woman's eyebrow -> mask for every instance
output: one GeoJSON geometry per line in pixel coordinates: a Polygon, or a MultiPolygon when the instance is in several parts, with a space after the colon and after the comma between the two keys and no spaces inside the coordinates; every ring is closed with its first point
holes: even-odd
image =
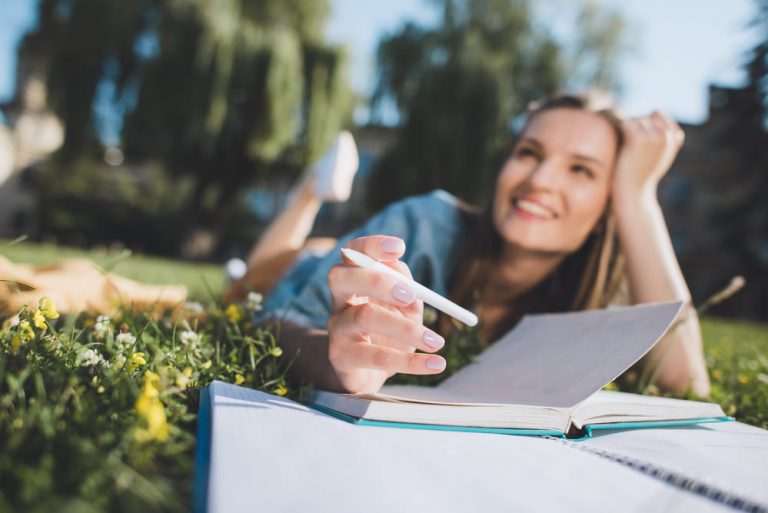
{"type": "MultiPolygon", "coordinates": [[[[601,160],[595,157],[578,153],[571,153],[570,156],[576,159],[591,162],[601,167],[605,167],[605,163],[601,160]]],[[[537,139],[533,137],[525,137],[520,140],[520,144],[526,143],[536,147],[541,150],[545,150],[545,146],[537,139]]]]}
{"type": "Polygon", "coordinates": [[[520,140],[521,145],[523,143],[527,143],[537,147],[539,149],[544,149],[544,145],[538,140],[532,137],[525,137],[520,140]]]}
{"type": "Polygon", "coordinates": [[[600,159],[587,155],[580,154],[576,153],[571,153],[571,156],[576,159],[591,162],[600,166],[604,167],[605,165],[600,159]]]}

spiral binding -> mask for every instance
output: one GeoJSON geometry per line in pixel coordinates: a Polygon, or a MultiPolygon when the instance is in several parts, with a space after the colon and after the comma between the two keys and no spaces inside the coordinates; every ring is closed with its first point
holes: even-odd
{"type": "Polygon", "coordinates": [[[691,492],[732,508],[749,513],[768,513],[768,507],[733,490],[727,490],[703,479],[693,478],[677,471],[672,470],[631,457],[564,439],[551,436],[543,436],[542,438],[555,441],[581,451],[595,455],[623,465],[638,471],[653,478],[658,479],[681,489],[691,492]]]}

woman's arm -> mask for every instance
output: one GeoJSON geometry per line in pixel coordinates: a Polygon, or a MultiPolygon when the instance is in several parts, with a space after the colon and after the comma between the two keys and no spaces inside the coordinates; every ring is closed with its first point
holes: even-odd
{"type": "Polygon", "coordinates": [[[626,257],[631,299],[635,303],[682,300],[685,304],[677,325],[652,349],[645,362],[660,387],[679,394],[689,389],[698,396],[708,396],[710,385],[704,358],[700,327],[690,294],[676,258],[663,215],[656,196],[658,182],[669,169],[683,141],[683,132],[675,122],[663,114],[656,112],[649,117],[632,119],[624,124],[625,144],[618,161],[613,190],[613,210],[616,218],[621,246],[626,257]]]}

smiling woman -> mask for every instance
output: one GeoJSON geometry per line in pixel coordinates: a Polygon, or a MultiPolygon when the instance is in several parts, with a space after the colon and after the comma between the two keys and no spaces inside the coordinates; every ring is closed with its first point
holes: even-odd
{"type": "Polygon", "coordinates": [[[624,121],[599,96],[557,96],[533,109],[519,138],[500,171],[491,201],[484,212],[474,211],[443,191],[397,202],[342,239],[327,255],[307,257],[292,265],[268,296],[263,317],[282,319],[283,347],[298,354],[293,368],[294,376],[313,381],[322,388],[354,392],[376,392],[393,374],[441,374],[447,361],[437,354],[454,325],[445,318],[433,330],[423,326],[423,306],[404,281],[343,262],[338,249],[345,247],[361,251],[472,310],[481,318],[478,335],[492,341],[516,324],[525,313],[571,311],[608,307],[628,292],[631,303],[682,301],[687,305],[674,328],[644,361],[660,387],[680,394],[688,390],[705,397],[709,389],[699,326],[656,199],[656,187],[682,145],[683,133],[677,124],[662,113],[624,121]]]}

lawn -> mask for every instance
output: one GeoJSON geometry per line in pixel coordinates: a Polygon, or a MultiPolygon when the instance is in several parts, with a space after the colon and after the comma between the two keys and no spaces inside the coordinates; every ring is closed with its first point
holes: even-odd
{"type": "MultiPolygon", "coordinates": [[[[191,494],[198,389],[217,379],[295,398],[306,391],[292,389],[285,380],[282,352],[272,330],[254,327],[250,320],[259,306],[257,297],[238,305],[219,305],[214,300],[227,285],[221,266],[189,263],[109,251],[86,252],[46,245],[0,241],[0,254],[12,260],[36,263],[86,256],[108,270],[146,283],[183,283],[191,290],[192,298],[203,303],[205,311],[187,311],[156,318],[126,311],[109,320],[92,315],[58,316],[49,304],[31,305],[14,325],[6,322],[0,333],[0,511],[188,511],[191,494]]],[[[768,428],[768,326],[706,317],[702,322],[706,357],[713,385],[711,399],[721,404],[727,413],[744,422],[768,428]]],[[[450,345],[471,352],[475,343],[469,339],[450,345]]]]}
{"type": "Polygon", "coordinates": [[[180,283],[186,285],[193,300],[211,299],[211,293],[218,295],[223,291],[226,284],[226,277],[222,265],[191,263],[136,254],[126,250],[116,251],[103,250],[87,251],[60,247],[53,244],[12,243],[0,239],[0,254],[12,261],[33,264],[44,264],[64,259],[88,257],[104,269],[141,282],[153,284],[169,284],[180,283]]]}

